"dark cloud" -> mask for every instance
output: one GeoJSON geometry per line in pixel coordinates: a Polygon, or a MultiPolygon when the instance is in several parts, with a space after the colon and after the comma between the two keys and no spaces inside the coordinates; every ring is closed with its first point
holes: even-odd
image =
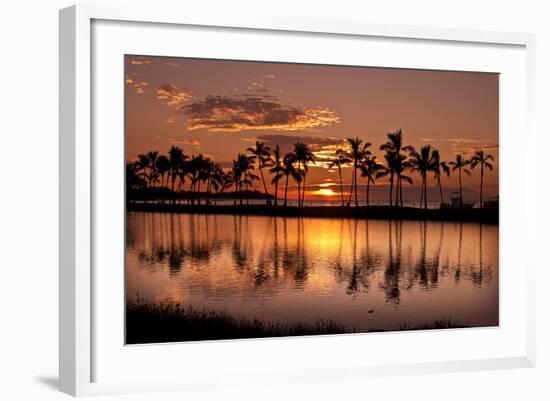
{"type": "Polygon", "coordinates": [[[329,126],[339,122],[339,118],[334,111],[327,108],[316,107],[312,108],[304,108],[292,106],[283,103],[273,96],[258,95],[224,96],[207,96],[203,99],[185,105],[181,107],[182,112],[188,117],[189,125],[188,130],[204,129],[214,132],[231,132],[249,130],[264,130],[268,129],[284,131],[295,131],[309,128],[329,126]]]}
{"type": "Polygon", "coordinates": [[[337,150],[340,149],[348,150],[347,140],[333,137],[307,136],[271,134],[267,134],[265,135],[259,135],[256,140],[263,141],[272,148],[278,145],[283,153],[287,153],[293,149],[295,143],[302,142],[310,147],[317,161],[316,166],[328,168],[328,166],[335,156],[337,150]]]}
{"type": "Polygon", "coordinates": [[[174,85],[165,83],[160,85],[157,89],[157,99],[159,100],[168,106],[179,110],[186,101],[191,100],[192,96],[191,92],[181,89],[174,85]]]}

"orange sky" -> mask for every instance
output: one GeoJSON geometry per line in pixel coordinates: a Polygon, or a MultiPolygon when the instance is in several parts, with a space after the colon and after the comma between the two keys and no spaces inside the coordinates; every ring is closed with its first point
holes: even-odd
{"type": "MultiPolygon", "coordinates": [[[[440,150],[443,160],[451,160],[456,152],[470,156],[474,149],[483,148],[495,157],[494,170],[486,174],[484,190],[488,196],[498,194],[498,123],[499,82],[497,74],[273,63],[161,57],[126,56],[125,95],[126,158],[132,161],[139,154],[155,149],[165,154],[172,145],[179,146],[189,155],[201,153],[209,156],[223,167],[229,167],[238,152],[243,152],[258,139],[273,147],[278,143],[285,152],[298,140],[305,142],[321,157],[342,146],[344,138],[357,136],[373,144],[370,150],[381,159],[383,153],[377,149],[386,139],[386,133],[402,128],[405,142],[418,148],[427,143],[440,150]]],[[[309,197],[327,198],[331,190],[337,192],[338,174],[320,163],[311,167],[307,178],[309,197]]],[[[479,169],[470,176],[462,175],[466,199],[476,199],[479,185],[479,169]]],[[[386,182],[381,178],[371,196],[375,199],[386,200],[386,182]]],[[[416,200],[420,178],[413,172],[414,186],[404,192],[405,199],[416,200]]],[[[458,176],[442,179],[447,194],[458,189],[458,176]]],[[[349,188],[351,169],[344,168],[344,182],[349,188]]],[[[429,186],[435,185],[430,176],[429,186]]]]}

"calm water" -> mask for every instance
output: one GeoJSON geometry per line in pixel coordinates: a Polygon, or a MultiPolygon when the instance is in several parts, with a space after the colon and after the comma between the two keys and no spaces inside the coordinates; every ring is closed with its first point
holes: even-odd
{"type": "Polygon", "coordinates": [[[236,317],[256,318],[285,323],[313,322],[319,319],[329,319],[357,330],[380,329],[395,329],[407,324],[429,324],[439,319],[447,319],[473,326],[498,325],[498,225],[484,225],[473,223],[330,219],[251,216],[205,215],[128,212],[126,261],[127,293],[130,298],[140,297],[152,301],[173,302],[227,312],[236,317]]]}

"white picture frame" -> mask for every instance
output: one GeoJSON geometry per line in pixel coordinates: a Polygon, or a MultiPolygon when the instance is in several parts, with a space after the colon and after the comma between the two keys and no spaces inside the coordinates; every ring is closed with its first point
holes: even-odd
{"type": "MultiPolygon", "coordinates": [[[[94,289],[103,282],[94,275],[94,237],[97,233],[95,208],[96,172],[95,154],[102,151],[94,140],[94,119],[93,86],[94,46],[101,46],[93,41],[94,23],[101,21],[128,23],[158,24],[163,27],[203,27],[211,29],[244,30],[250,34],[259,31],[293,35],[306,34],[329,38],[333,35],[345,38],[378,38],[442,44],[458,44],[464,48],[489,46],[516,49],[520,74],[514,83],[524,94],[518,102],[523,107],[514,118],[523,139],[534,143],[533,121],[534,99],[534,35],[519,33],[491,32],[406,26],[375,25],[359,21],[324,21],[250,16],[240,19],[219,19],[198,15],[187,15],[184,8],[173,10],[154,8],[117,8],[101,5],[78,5],[61,10],[60,15],[60,361],[60,390],[74,396],[139,391],[157,391],[171,389],[192,389],[247,383],[236,380],[223,368],[209,375],[200,370],[187,372],[185,380],[174,376],[162,378],[151,375],[150,380],[132,381],[132,377],[112,376],[105,380],[101,379],[96,358],[113,364],[118,361],[106,359],[107,348],[96,344],[98,316],[94,306],[94,289]]],[[[458,335],[474,338],[482,337],[489,343],[493,337],[496,343],[510,341],[511,353],[498,348],[485,354],[477,351],[463,358],[418,360],[411,354],[407,361],[399,363],[380,360],[350,365],[334,361],[334,367],[315,361],[290,370],[274,361],[275,371],[268,375],[262,366],[242,370],[259,383],[272,379],[274,373],[282,383],[294,380],[298,373],[301,380],[321,380],[344,377],[358,379],[375,376],[508,368],[535,366],[534,279],[532,273],[536,262],[528,256],[520,259],[524,277],[515,281],[519,288],[512,301],[519,305],[517,313],[521,321],[513,336],[497,339],[499,331],[506,332],[507,328],[460,331],[458,335]]],[[[507,168],[501,168],[502,199],[501,218],[510,226],[522,230],[523,240],[512,247],[507,246],[506,237],[501,248],[501,259],[534,254],[528,252],[535,230],[535,207],[527,207],[526,199],[535,197],[535,183],[526,168],[513,172],[507,168]],[[513,194],[503,185],[507,179],[521,180],[524,190],[513,194]],[[504,197],[509,193],[509,208],[504,197]]],[[[396,337],[395,333],[342,336],[326,336],[320,339],[246,340],[199,345],[200,351],[229,349],[226,356],[246,355],[254,345],[277,354],[286,349],[301,349],[314,355],[316,348],[325,350],[352,342],[356,345],[369,339],[391,338],[394,342],[406,338],[421,342],[423,331],[396,337]]],[[[173,344],[147,347],[147,358],[161,358],[175,349],[173,344]]],[[[441,341],[457,334],[451,330],[446,333],[432,334],[431,341],[441,341]]],[[[177,349],[195,356],[198,349],[189,347],[177,349]]],[[[506,150],[502,149],[501,161],[506,167],[506,150]]],[[[513,146],[514,137],[500,137],[513,146]]],[[[128,358],[139,358],[143,353],[132,351],[135,355],[128,358]]],[[[112,42],[125,41],[120,37],[112,42]]],[[[430,67],[427,61],[422,67],[430,67]]],[[[116,315],[109,322],[115,322],[116,315]]]]}

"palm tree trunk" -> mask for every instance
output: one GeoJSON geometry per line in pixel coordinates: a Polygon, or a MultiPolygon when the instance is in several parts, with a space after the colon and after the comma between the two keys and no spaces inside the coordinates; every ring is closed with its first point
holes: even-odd
{"type": "Polygon", "coordinates": [[[277,178],[277,181],[275,183],[275,193],[274,206],[277,207],[278,203],[278,184],[279,180],[277,178]]]}
{"type": "Polygon", "coordinates": [[[443,199],[443,195],[441,181],[439,174],[438,176],[438,180],[437,178],[438,184],[440,195],[440,204],[443,204],[444,200],[443,199]]]}
{"type": "Polygon", "coordinates": [[[353,189],[355,185],[355,180],[353,178],[353,171],[351,174],[351,187],[349,191],[348,206],[351,205],[351,198],[353,195],[353,189]]]}
{"type": "Polygon", "coordinates": [[[370,178],[367,178],[367,182],[366,199],[366,206],[369,207],[369,200],[370,184],[370,178]]]}
{"type": "Polygon", "coordinates": [[[289,179],[289,175],[286,175],[286,180],[284,196],[284,205],[286,208],[287,204],[287,197],[288,187],[289,179]]]}
{"type": "Polygon", "coordinates": [[[302,185],[302,206],[304,206],[304,201],[306,197],[306,178],[307,174],[305,170],[304,171],[304,185],[302,185]]]}
{"type": "Polygon", "coordinates": [[[399,185],[401,181],[401,177],[397,176],[397,181],[395,184],[395,206],[399,206],[399,185]]]}
{"type": "Polygon", "coordinates": [[[341,196],[342,206],[346,206],[345,205],[343,190],[343,182],[342,178],[341,167],[339,163],[338,166],[339,175],[340,183],[340,188],[341,196]]]}
{"type": "Polygon", "coordinates": [[[425,178],[424,183],[424,209],[427,209],[427,181],[425,178]]]}
{"type": "Polygon", "coordinates": [[[264,189],[266,195],[270,206],[271,204],[271,200],[269,196],[265,182],[265,181],[263,173],[263,168],[261,167],[259,167],[260,172],[264,189]]]}
{"type": "Polygon", "coordinates": [[[390,181],[389,198],[389,206],[392,207],[393,205],[393,182],[394,180],[393,175],[393,171],[390,175],[390,181]]]}
{"type": "Polygon", "coordinates": [[[171,177],[171,183],[172,199],[171,203],[174,204],[175,202],[175,195],[174,191],[175,181],[175,177],[173,174],[171,177]]]}
{"type": "Polygon", "coordinates": [[[422,208],[424,197],[424,192],[425,178],[424,176],[420,176],[422,177],[421,192],[420,204],[420,208],[422,208]]]}
{"type": "Polygon", "coordinates": [[[483,185],[484,167],[483,163],[480,164],[481,170],[480,188],[480,208],[484,207],[483,206],[483,185]]]}
{"type": "Polygon", "coordinates": [[[400,184],[400,204],[402,208],[403,206],[403,194],[402,190],[403,186],[402,185],[402,181],[400,184]]]}
{"type": "MultiPolygon", "coordinates": [[[[301,181],[298,181],[298,207],[300,207],[301,203],[301,181]]],[[[298,161],[298,173],[300,173],[301,169],[301,163],[302,162],[298,161]]]]}
{"type": "Polygon", "coordinates": [[[460,200],[460,207],[463,208],[463,204],[462,187],[461,172],[461,168],[459,168],[459,182],[460,200]]]}
{"type": "Polygon", "coordinates": [[[357,208],[358,206],[357,188],[358,187],[357,182],[357,163],[355,163],[354,166],[354,180],[355,204],[357,208]]]}

